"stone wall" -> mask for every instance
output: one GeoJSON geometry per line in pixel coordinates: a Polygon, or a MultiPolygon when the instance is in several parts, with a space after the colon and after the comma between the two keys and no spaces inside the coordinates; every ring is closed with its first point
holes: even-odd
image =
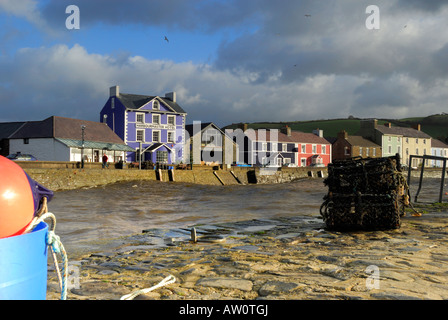
{"type": "Polygon", "coordinates": [[[310,176],[314,177],[318,177],[320,172],[326,172],[326,168],[319,168],[319,170],[307,168],[286,168],[270,170],[257,168],[233,167],[229,169],[219,169],[215,167],[209,167],[193,168],[193,170],[148,170],[126,169],[76,168],[69,165],[65,168],[55,168],[50,165],[33,167],[29,163],[25,163],[22,167],[32,178],[44,186],[54,191],[77,189],[85,187],[94,187],[118,182],[143,180],[169,182],[169,181],[200,184],[211,185],[227,185],[248,184],[255,183],[259,184],[278,183],[283,183],[310,176]]]}

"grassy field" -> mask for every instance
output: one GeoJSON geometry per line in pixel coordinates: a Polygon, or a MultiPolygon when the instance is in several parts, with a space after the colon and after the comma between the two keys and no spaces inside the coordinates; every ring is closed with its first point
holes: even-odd
{"type": "MultiPolygon", "coordinates": [[[[303,121],[281,122],[269,122],[249,123],[247,128],[258,129],[279,129],[287,125],[294,130],[305,132],[311,132],[316,129],[323,130],[325,137],[336,137],[338,132],[342,130],[347,131],[349,135],[354,135],[360,130],[360,123],[362,119],[355,118],[353,119],[333,119],[323,120],[303,121]]],[[[448,138],[448,115],[445,114],[441,115],[433,115],[426,117],[417,117],[401,119],[378,119],[378,125],[384,125],[384,123],[391,122],[393,126],[411,127],[417,124],[421,124],[421,130],[434,138],[439,138],[442,140],[448,138]]],[[[233,129],[237,128],[239,124],[232,124],[224,128],[229,128],[233,129]]]]}

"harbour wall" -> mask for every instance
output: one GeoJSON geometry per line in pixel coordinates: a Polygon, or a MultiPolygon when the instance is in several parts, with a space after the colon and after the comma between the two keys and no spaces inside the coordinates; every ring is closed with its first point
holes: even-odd
{"type": "Polygon", "coordinates": [[[81,169],[76,163],[42,162],[17,162],[29,176],[42,185],[54,191],[69,190],[90,187],[95,187],[112,183],[131,181],[147,181],[178,182],[211,185],[223,185],[284,183],[299,179],[310,177],[322,177],[326,175],[326,168],[264,168],[238,167],[224,168],[209,166],[195,166],[191,169],[153,170],[139,170],[135,168],[116,169],[114,168],[102,169],[100,165],[90,163],[81,169]]]}
{"type": "MultiPolygon", "coordinates": [[[[299,179],[310,178],[323,178],[327,176],[327,168],[306,167],[292,168],[287,167],[277,168],[265,168],[239,167],[223,168],[208,166],[195,166],[191,169],[185,170],[174,169],[170,170],[139,170],[135,168],[116,169],[114,168],[102,169],[100,164],[90,164],[81,169],[76,163],[42,162],[17,162],[28,174],[33,179],[51,190],[56,191],[95,187],[119,182],[132,181],[148,181],[177,182],[210,185],[234,185],[286,183],[299,179]]],[[[424,178],[441,178],[441,169],[425,169],[424,178]]],[[[420,170],[412,170],[413,179],[420,178],[420,170]]],[[[403,172],[406,177],[407,172],[403,172]]]]}

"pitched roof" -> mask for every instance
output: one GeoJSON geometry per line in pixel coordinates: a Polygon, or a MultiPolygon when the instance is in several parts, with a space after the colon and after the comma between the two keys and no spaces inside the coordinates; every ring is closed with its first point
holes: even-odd
{"type": "Polygon", "coordinates": [[[370,140],[366,139],[361,136],[353,136],[349,135],[346,140],[353,146],[368,147],[380,147],[379,145],[370,140]]]}
{"type": "Polygon", "coordinates": [[[389,127],[381,125],[378,125],[376,129],[382,133],[384,134],[391,135],[398,135],[406,137],[421,138],[428,139],[432,138],[429,135],[419,130],[413,129],[414,128],[402,127],[389,127]]]}
{"type": "Polygon", "coordinates": [[[7,122],[5,123],[0,123],[0,139],[5,139],[12,135],[13,134],[21,127],[26,123],[24,122],[7,122]]]}
{"type": "MultiPolygon", "coordinates": [[[[186,126],[185,124],[185,129],[190,135],[190,137],[192,137],[194,133],[195,124],[187,124],[186,126]]],[[[201,131],[208,127],[208,126],[213,125],[217,130],[221,131],[218,127],[211,122],[203,123],[201,121],[200,125],[200,129],[201,131]]]]}
{"type": "Polygon", "coordinates": [[[448,148],[448,145],[441,141],[437,139],[432,139],[431,146],[433,148],[448,148]]]}
{"type": "Polygon", "coordinates": [[[272,132],[272,140],[271,139],[271,130],[265,130],[261,129],[257,130],[248,129],[245,133],[250,139],[259,141],[273,141],[295,143],[301,143],[324,144],[331,144],[326,139],[318,136],[312,133],[306,133],[298,131],[291,131],[291,135],[289,136],[285,134],[278,130],[272,132]]]}
{"type": "Polygon", "coordinates": [[[164,97],[153,96],[141,95],[132,94],[120,93],[117,97],[127,109],[138,109],[140,108],[152,100],[156,98],[160,99],[164,103],[177,113],[181,113],[185,114],[186,112],[175,102],[168,98],[164,97]]]}
{"type": "Polygon", "coordinates": [[[86,126],[84,133],[84,140],[89,141],[109,143],[124,144],[123,140],[110,129],[106,124],[92,121],[82,120],[53,116],[41,121],[33,121],[27,122],[15,133],[10,137],[11,139],[32,138],[58,138],[65,139],[82,140],[82,125],[86,126]]]}

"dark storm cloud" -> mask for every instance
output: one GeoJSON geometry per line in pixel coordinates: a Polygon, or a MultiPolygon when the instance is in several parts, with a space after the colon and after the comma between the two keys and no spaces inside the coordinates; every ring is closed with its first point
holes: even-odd
{"type": "Polygon", "coordinates": [[[443,6],[447,6],[448,4],[446,0],[398,0],[395,6],[399,9],[406,10],[413,9],[417,9],[425,11],[431,11],[433,12],[441,9],[443,6]]]}
{"type": "Polygon", "coordinates": [[[194,31],[199,30],[207,32],[213,32],[221,28],[241,26],[241,22],[249,22],[256,12],[248,13],[252,0],[243,1],[197,0],[132,0],[128,1],[118,0],[50,0],[42,10],[43,17],[47,19],[51,25],[64,25],[66,17],[65,8],[69,5],[75,5],[79,7],[82,18],[82,24],[86,26],[97,23],[103,23],[112,25],[129,24],[140,24],[150,26],[164,26],[168,28],[177,28],[186,31],[194,31]]]}

